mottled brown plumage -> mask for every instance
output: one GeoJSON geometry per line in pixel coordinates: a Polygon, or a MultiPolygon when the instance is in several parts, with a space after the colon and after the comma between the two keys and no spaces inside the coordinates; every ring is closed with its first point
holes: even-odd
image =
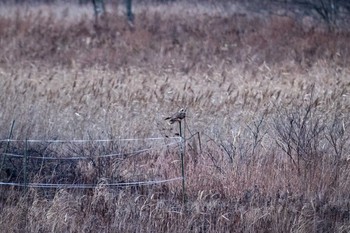
{"type": "Polygon", "coordinates": [[[171,116],[170,117],[166,117],[165,120],[169,120],[169,123],[172,124],[176,122],[179,122],[186,117],[186,109],[182,108],[180,110],[171,116]]]}

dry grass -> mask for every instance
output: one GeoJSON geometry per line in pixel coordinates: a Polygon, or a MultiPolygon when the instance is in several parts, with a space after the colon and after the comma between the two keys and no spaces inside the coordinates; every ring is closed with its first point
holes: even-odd
{"type": "MultiPolygon", "coordinates": [[[[187,142],[185,164],[188,204],[182,204],[181,182],[167,183],[160,185],[124,187],[115,188],[103,185],[110,183],[173,178],[181,175],[178,147],[163,145],[171,141],[97,143],[56,145],[48,143],[29,144],[29,156],[86,156],[92,159],[79,161],[29,161],[27,167],[28,178],[34,182],[99,184],[93,189],[30,189],[26,192],[19,188],[4,186],[0,188],[1,229],[5,232],[220,232],[348,232],[350,228],[349,130],[350,104],[349,98],[350,82],[348,32],[329,32],[318,26],[306,29],[290,18],[272,16],[265,19],[242,12],[219,14],[220,10],[199,6],[196,11],[179,11],[182,7],[174,3],[167,14],[160,5],[151,9],[138,7],[135,28],[131,30],[118,9],[111,12],[101,24],[93,26],[91,13],[85,9],[59,7],[61,14],[54,15],[52,7],[46,6],[17,10],[13,5],[0,13],[0,100],[1,138],[6,138],[12,121],[16,120],[13,138],[26,139],[136,138],[173,136],[178,129],[171,127],[162,119],[184,105],[189,109],[186,134],[201,132],[202,152],[194,137],[187,142]],[[156,148],[138,155],[95,159],[95,155],[127,152],[151,147],[156,148]]],[[[1,181],[23,182],[22,160],[6,158],[1,173],[1,181]]],[[[24,143],[0,143],[0,152],[23,153],[24,143]]]]}

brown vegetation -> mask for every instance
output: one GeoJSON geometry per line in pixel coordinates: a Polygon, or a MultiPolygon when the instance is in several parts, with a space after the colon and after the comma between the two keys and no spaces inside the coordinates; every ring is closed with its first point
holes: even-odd
{"type": "Polygon", "coordinates": [[[65,143],[61,144],[47,143],[0,142],[1,161],[1,182],[24,182],[24,177],[32,183],[98,184],[92,189],[47,189],[0,186],[0,230],[6,232],[266,232],[350,232],[350,189],[349,146],[350,106],[349,33],[345,31],[330,31],[317,24],[307,28],[299,21],[284,17],[272,16],[265,18],[240,13],[219,15],[216,10],[199,6],[197,11],[182,11],[180,6],[174,4],[166,11],[162,8],[137,8],[135,26],[131,28],[117,10],[113,10],[97,25],[93,24],[92,12],[83,7],[58,5],[55,9],[51,6],[30,7],[25,10],[10,6],[0,9],[0,136],[7,139],[12,121],[15,120],[12,138],[17,139],[116,139],[114,142],[65,143]],[[180,108],[187,107],[186,137],[198,131],[201,137],[201,150],[196,136],[186,141],[185,167],[187,204],[182,203],[181,181],[160,184],[114,187],[107,184],[170,179],[181,175],[178,145],[164,146],[173,139],[123,142],[117,138],[173,137],[178,126],[169,126],[163,119],[180,108]],[[29,157],[73,157],[89,157],[85,160],[55,160],[45,161],[29,157]],[[4,154],[27,154],[28,161],[4,154]],[[146,148],[153,148],[138,154],[128,153],[146,148]],[[119,154],[111,157],[95,158],[107,154],[119,154]]]}

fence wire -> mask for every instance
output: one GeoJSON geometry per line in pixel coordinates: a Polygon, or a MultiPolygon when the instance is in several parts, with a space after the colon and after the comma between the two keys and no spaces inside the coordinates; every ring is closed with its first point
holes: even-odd
{"type": "Polygon", "coordinates": [[[130,156],[137,155],[141,153],[153,150],[157,148],[159,148],[168,147],[174,145],[176,145],[180,142],[173,142],[167,144],[150,148],[133,151],[132,152],[116,153],[101,155],[86,157],[88,156],[84,156],[64,157],[55,157],[35,156],[26,156],[22,154],[6,153],[0,153],[9,157],[25,158],[23,157],[25,157],[29,159],[33,159],[50,160],[84,160],[98,158],[118,157],[119,156],[130,156]]]}
{"type": "MultiPolygon", "coordinates": [[[[52,144],[77,143],[87,143],[110,142],[117,142],[148,141],[178,139],[179,141],[169,143],[162,145],[154,146],[150,148],[142,149],[129,152],[124,152],[91,156],[58,157],[32,156],[23,154],[9,153],[5,152],[0,154],[7,157],[22,158],[30,159],[51,160],[85,160],[99,158],[103,158],[123,156],[127,157],[130,156],[138,155],[145,152],[161,148],[177,145],[181,142],[181,137],[154,137],[150,138],[130,138],[108,139],[99,139],[95,140],[91,139],[84,140],[47,140],[29,139],[25,140],[11,139],[1,139],[0,142],[4,142],[11,143],[9,142],[20,143],[48,143],[52,144]]],[[[72,189],[90,189],[95,188],[99,186],[122,187],[134,186],[149,185],[160,184],[185,179],[182,177],[178,177],[169,179],[161,180],[141,181],[133,182],[113,183],[83,184],[60,184],[38,183],[26,183],[4,182],[0,182],[0,186],[24,187],[25,188],[50,188],[57,189],[61,188],[72,189]]]]}
{"type": "Polygon", "coordinates": [[[109,139],[86,139],[60,140],[44,140],[34,139],[30,139],[24,140],[26,139],[1,139],[0,142],[15,142],[42,143],[76,143],[95,142],[109,142],[128,141],[146,141],[159,140],[172,139],[176,139],[180,140],[182,138],[177,136],[178,137],[160,137],[140,138],[129,138],[109,139]]]}
{"type": "Polygon", "coordinates": [[[74,188],[79,189],[88,189],[95,188],[99,186],[105,186],[120,187],[137,186],[141,186],[159,184],[164,183],[171,182],[184,179],[182,178],[184,177],[177,177],[172,179],[160,180],[146,181],[130,182],[106,184],[105,183],[101,184],[58,184],[36,183],[26,183],[28,184],[20,183],[12,183],[0,182],[0,186],[9,186],[18,187],[37,188],[61,188],[70,189],[74,188]]]}

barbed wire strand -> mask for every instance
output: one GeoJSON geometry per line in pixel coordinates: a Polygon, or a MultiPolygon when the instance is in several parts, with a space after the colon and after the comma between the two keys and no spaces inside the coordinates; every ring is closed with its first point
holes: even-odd
{"type": "MultiPolygon", "coordinates": [[[[103,155],[99,155],[90,157],[83,156],[85,157],[80,156],[80,157],[53,157],[35,156],[27,156],[28,159],[32,159],[51,160],[81,160],[99,158],[104,158],[120,156],[128,156],[137,155],[144,152],[153,150],[157,148],[160,148],[166,147],[179,144],[177,143],[179,142],[172,142],[174,143],[169,143],[161,146],[159,147],[158,146],[150,148],[138,150],[132,152],[120,153],[116,153],[103,155]]],[[[11,157],[23,158],[25,156],[20,154],[6,153],[0,153],[0,154],[5,155],[11,157]]]]}
{"type": "Polygon", "coordinates": [[[8,186],[18,187],[39,188],[68,188],[66,189],[74,188],[85,189],[94,188],[100,186],[108,186],[119,187],[126,186],[126,187],[130,186],[149,185],[165,183],[183,179],[183,177],[177,177],[175,178],[163,180],[144,181],[134,182],[119,183],[105,184],[102,183],[98,184],[57,184],[37,183],[29,183],[25,184],[21,183],[12,183],[0,182],[0,186],[8,186]]]}

